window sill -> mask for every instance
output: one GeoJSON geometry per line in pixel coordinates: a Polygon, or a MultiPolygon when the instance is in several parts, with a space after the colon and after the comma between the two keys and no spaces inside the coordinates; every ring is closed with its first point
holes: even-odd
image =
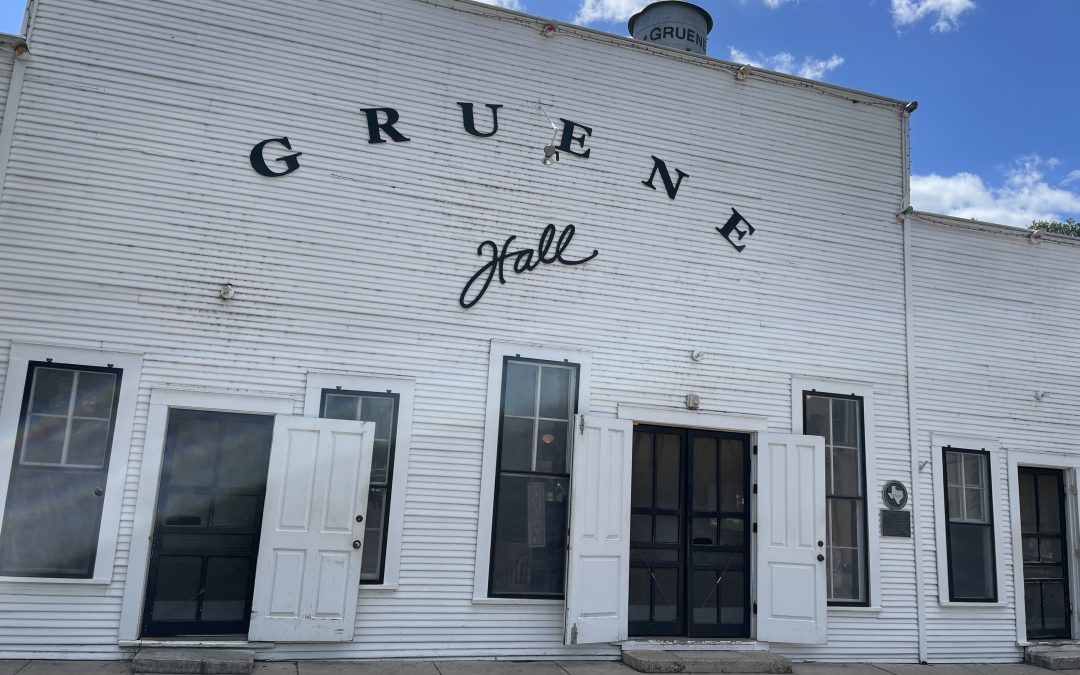
{"type": "Polygon", "coordinates": [[[997,609],[1009,607],[1007,603],[999,601],[997,602],[982,602],[960,601],[949,601],[939,599],[939,606],[946,608],[979,609],[980,608],[997,609]]]}
{"type": "Polygon", "coordinates": [[[398,590],[398,585],[395,583],[385,583],[383,584],[362,584],[359,586],[361,594],[368,592],[392,592],[398,590]]]}
{"type": "Polygon", "coordinates": [[[532,605],[561,606],[565,604],[565,600],[559,599],[519,598],[500,598],[474,597],[471,602],[475,605],[532,605]]]}
{"type": "Polygon", "coordinates": [[[99,587],[106,586],[112,583],[112,579],[84,579],[62,578],[38,577],[20,577],[0,576],[0,584],[36,585],[57,586],[55,585],[74,586],[99,587]]]}
{"type": "Polygon", "coordinates": [[[835,605],[827,607],[828,614],[840,613],[863,614],[880,614],[883,610],[881,606],[856,606],[835,605]]]}

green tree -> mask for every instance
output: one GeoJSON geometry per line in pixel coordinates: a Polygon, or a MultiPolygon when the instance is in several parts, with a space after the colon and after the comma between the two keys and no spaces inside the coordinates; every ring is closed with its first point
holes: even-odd
{"type": "Polygon", "coordinates": [[[1080,237],[1080,223],[1071,217],[1064,221],[1044,220],[1036,220],[1032,222],[1028,229],[1033,231],[1036,230],[1043,230],[1049,233],[1080,237]]]}

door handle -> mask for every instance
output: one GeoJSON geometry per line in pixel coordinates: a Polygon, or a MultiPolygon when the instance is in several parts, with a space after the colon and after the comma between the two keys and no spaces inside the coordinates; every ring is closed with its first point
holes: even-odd
{"type": "Polygon", "coordinates": [[[818,554],[817,556],[817,560],[819,561],[823,561],[825,560],[825,556],[822,554],[818,554]]]}
{"type": "Polygon", "coordinates": [[[823,547],[824,546],[824,542],[822,540],[818,540],[817,544],[819,547],[823,547]]]}
{"type": "Polygon", "coordinates": [[[356,549],[360,549],[361,547],[361,542],[358,540],[354,540],[352,543],[352,548],[356,549]]]}

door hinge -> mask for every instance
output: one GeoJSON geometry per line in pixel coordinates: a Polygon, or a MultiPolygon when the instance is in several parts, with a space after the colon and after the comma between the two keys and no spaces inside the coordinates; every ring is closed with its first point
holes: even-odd
{"type": "Polygon", "coordinates": [[[1077,486],[1073,485],[1068,487],[1070,492],[1073,496],[1077,496],[1078,494],[1078,490],[1077,486]]]}
{"type": "Polygon", "coordinates": [[[578,636],[578,628],[576,622],[571,628],[571,635],[570,644],[577,644],[578,636]]]}
{"type": "Polygon", "coordinates": [[[752,605],[752,612],[755,614],[759,613],[758,612],[758,606],[756,602],[755,601],[752,605]]]}
{"type": "Polygon", "coordinates": [[[758,531],[758,525],[756,522],[752,524],[752,531],[753,533],[757,533],[758,531]]]}
{"type": "Polygon", "coordinates": [[[758,447],[755,443],[752,448],[752,454],[756,456],[758,453],[758,447]]]}
{"type": "Polygon", "coordinates": [[[752,493],[754,494],[758,494],[758,486],[755,482],[752,487],[752,493]]]}
{"type": "Polygon", "coordinates": [[[585,419],[584,415],[580,415],[582,416],[579,416],[579,432],[584,435],[585,429],[585,419]]]}

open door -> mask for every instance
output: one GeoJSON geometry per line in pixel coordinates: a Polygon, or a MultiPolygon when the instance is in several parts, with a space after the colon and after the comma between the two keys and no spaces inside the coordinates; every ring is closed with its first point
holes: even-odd
{"type": "Polygon", "coordinates": [[[576,421],[571,480],[571,507],[567,574],[565,644],[581,644],[620,641],[628,638],[629,549],[630,537],[630,492],[633,426],[629,420],[579,416],[576,421]]]}
{"type": "Polygon", "coordinates": [[[251,641],[312,642],[351,641],[355,622],[370,471],[375,423],[285,416],[275,419],[249,633],[251,641]]]}
{"type": "Polygon", "coordinates": [[[759,437],[758,477],[757,616],[757,639],[762,641],[803,644],[823,644],[827,641],[826,538],[825,454],[823,437],[769,434],[759,437]]]}

